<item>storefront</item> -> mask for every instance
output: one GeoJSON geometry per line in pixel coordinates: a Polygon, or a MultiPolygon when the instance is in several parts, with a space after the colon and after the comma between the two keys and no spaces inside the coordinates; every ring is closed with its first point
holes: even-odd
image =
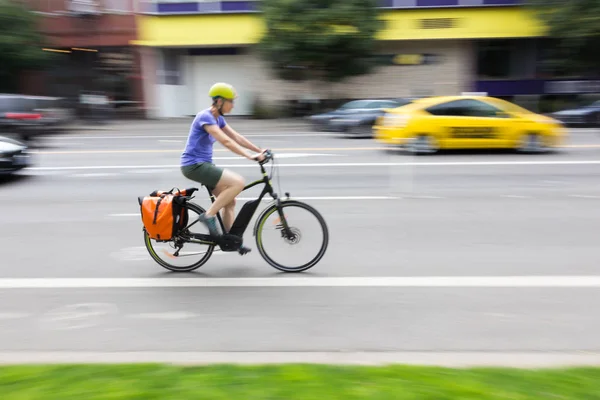
{"type": "Polygon", "coordinates": [[[192,3],[186,9],[179,3],[161,9],[159,4],[152,14],[138,16],[139,39],[132,43],[145,49],[142,65],[150,116],[159,118],[192,115],[209,104],[206,93],[214,81],[229,81],[237,87],[240,97],[234,112],[239,115],[251,114],[255,100],[274,102],[308,94],[318,98],[384,98],[455,94],[476,89],[477,54],[476,41],[486,39],[535,37],[541,35],[542,29],[526,11],[518,7],[466,7],[446,8],[400,7],[381,11],[387,27],[378,35],[380,45],[377,52],[391,60],[367,75],[352,78],[341,84],[296,84],[276,79],[257,53],[255,47],[264,30],[260,14],[231,10],[206,14],[198,8],[202,3],[192,3]]]}
{"type": "Polygon", "coordinates": [[[478,61],[474,85],[474,90],[515,102],[534,111],[547,113],[584,103],[584,104],[600,98],[600,76],[570,76],[551,60],[552,49],[556,47],[556,43],[547,38],[515,38],[517,39],[483,40],[475,43],[478,61]]]}
{"type": "Polygon", "coordinates": [[[23,93],[66,98],[71,107],[77,110],[79,115],[84,116],[89,108],[81,99],[85,99],[87,95],[104,96],[108,101],[108,107],[115,110],[125,103],[143,109],[143,98],[140,68],[139,48],[133,46],[129,43],[136,38],[137,32],[135,21],[136,0],[106,0],[102,2],[89,2],[78,0],[43,2],[28,0],[31,8],[39,13],[40,28],[46,39],[45,50],[54,54],[53,64],[34,80],[26,79],[24,83],[35,82],[35,85],[23,85],[23,93]]]}

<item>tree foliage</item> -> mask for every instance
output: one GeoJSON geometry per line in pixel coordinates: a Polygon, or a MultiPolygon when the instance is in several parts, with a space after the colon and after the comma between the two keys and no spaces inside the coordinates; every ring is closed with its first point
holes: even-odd
{"type": "Polygon", "coordinates": [[[548,28],[547,34],[557,45],[553,50],[552,62],[556,68],[567,74],[600,74],[600,0],[528,0],[528,5],[536,15],[548,28]]]}
{"type": "Polygon", "coordinates": [[[38,29],[37,16],[16,0],[0,0],[0,89],[8,91],[16,89],[18,81],[18,75],[21,70],[41,69],[52,56],[42,50],[43,39],[38,29]]]}
{"type": "Polygon", "coordinates": [[[291,80],[320,79],[331,82],[341,81],[349,77],[368,73],[375,64],[371,56],[376,46],[375,34],[383,27],[383,22],[378,17],[377,0],[262,0],[261,5],[266,27],[266,31],[259,44],[259,48],[264,59],[268,61],[280,78],[291,80]]]}

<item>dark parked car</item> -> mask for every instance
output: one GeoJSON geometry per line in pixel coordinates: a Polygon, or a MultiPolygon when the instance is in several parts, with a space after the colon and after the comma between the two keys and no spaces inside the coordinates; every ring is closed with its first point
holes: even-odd
{"type": "Polygon", "coordinates": [[[64,128],[71,121],[71,113],[67,106],[66,99],[40,96],[30,96],[14,94],[0,94],[0,133],[2,134],[15,136],[25,141],[39,135],[62,132],[64,128]]]}
{"type": "Polygon", "coordinates": [[[411,103],[409,99],[366,99],[364,100],[356,100],[346,103],[339,108],[330,112],[315,115],[308,117],[312,125],[315,130],[345,133],[354,136],[363,136],[372,137],[372,128],[377,118],[384,115],[386,109],[395,108],[411,103]]]}
{"type": "Polygon", "coordinates": [[[552,113],[550,116],[562,122],[567,126],[596,127],[600,127],[600,99],[591,104],[582,107],[564,110],[552,113]]]}
{"type": "Polygon", "coordinates": [[[30,164],[30,156],[28,153],[28,147],[23,143],[16,140],[1,136],[0,137],[0,175],[5,175],[13,173],[29,166],[30,164]]]}

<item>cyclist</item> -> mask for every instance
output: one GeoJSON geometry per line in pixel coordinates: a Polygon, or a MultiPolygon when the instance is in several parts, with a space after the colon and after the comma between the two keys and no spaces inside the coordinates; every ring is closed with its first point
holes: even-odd
{"type": "Polygon", "coordinates": [[[212,101],[212,105],[196,115],[191,125],[186,145],[181,157],[181,171],[186,178],[201,183],[211,190],[216,197],[210,208],[200,216],[200,220],[208,227],[211,236],[219,237],[216,215],[223,208],[223,221],[226,232],[230,230],[234,221],[236,198],[246,185],[242,176],[232,171],[217,167],[213,162],[213,144],[217,141],[233,152],[250,160],[259,161],[264,160],[263,150],[238,133],[226,123],[223,115],[230,112],[233,108],[237,95],[233,86],[226,83],[215,83],[210,89],[208,94],[212,101]],[[243,148],[259,153],[252,155],[243,148]]]}

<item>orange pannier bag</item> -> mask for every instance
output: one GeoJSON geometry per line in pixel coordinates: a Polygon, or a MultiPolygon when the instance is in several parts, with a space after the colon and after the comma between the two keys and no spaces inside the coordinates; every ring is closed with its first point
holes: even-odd
{"type": "Polygon", "coordinates": [[[196,188],[181,191],[172,189],[167,192],[157,190],[146,196],[137,197],[140,207],[141,217],[144,228],[151,239],[162,241],[168,241],[179,234],[181,230],[186,226],[189,218],[187,209],[185,203],[196,188]]]}

